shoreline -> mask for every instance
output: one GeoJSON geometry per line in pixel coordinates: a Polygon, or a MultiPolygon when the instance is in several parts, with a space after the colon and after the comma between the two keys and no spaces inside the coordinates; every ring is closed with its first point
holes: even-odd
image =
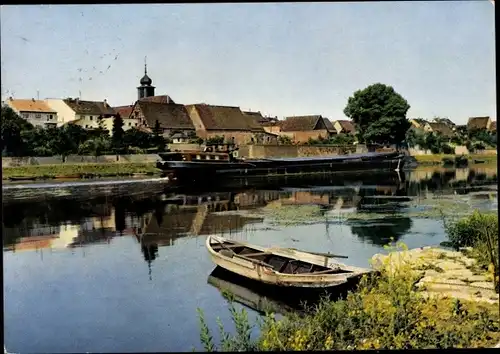
{"type": "MultiPolygon", "coordinates": [[[[62,164],[52,165],[32,165],[13,167],[2,167],[2,181],[20,181],[67,180],[96,179],[108,177],[128,177],[151,176],[160,176],[163,172],[156,168],[156,162],[138,162],[118,163],[114,162],[108,163],[97,163],[62,164]]],[[[443,166],[443,158],[453,158],[460,155],[446,155],[438,154],[436,155],[422,155],[414,156],[417,161],[417,167],[439,166],[443,166]]],[[[497,155],[486,155],[475,154],[466,156],[469,162],[468,167],[476,167],[496,165],[497,161],[497,155]]]]}

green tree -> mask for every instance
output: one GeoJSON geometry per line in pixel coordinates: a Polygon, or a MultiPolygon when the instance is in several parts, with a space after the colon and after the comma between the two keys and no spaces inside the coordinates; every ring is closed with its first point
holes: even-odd
{"type": "Polygon", "coordinates": [[[283,145],[292,145],[293,143],[292,139],[288,136],[284,135],[280,135],[279,137],[278,135],[278,144],[283,145]]]}
{"type": "Polygon", "coordinates": [[[150,148],[153,144],[153,137],[152,135],[134,128],[132,128],[125,131],[123,137],[123,142],[124,146],[129,147],[136,147],[141,149],[145,149],[150,148]]]}
{"type": "Polygon", "coordinates": [[[156,120],[153,129],[153,146],[157,148],[158,152],[162,152],[165,151],[167,141],[163,136],[163,130],[158,120],[156,120]]]}
{"type": "Polygon", "coordinates": [[[344,110],[344,114],[353,120],[361,142],[370,143],[391,143],[399,144],[404,141],[406,133],[410,126],[410,124],[406,117],[406,113],[410,107],[407,101],[391,87],[380,83],[376,83],[362,90],[358,90],[350,97],[344,110]]]}
{"type": "Polygon", "coordinates": [[[34,129],[33,125],[28,122],[17,114],[14,110],[7,106],[1,108],[1,114],[2,122],[1,126],[2,144],[2,152],[9,156],[26,156],[32,153],[25,139],[29,136],[28,132],[34,129]]]}
{"type": "Polygon", "coordinates": [[[123,128],[124,122],[120,115],[118,114],[114,117],[113,121],[112,136],[112,145],[115,151],[115,153],[117,153],[121,151],[123,147],[123,140],[124,132],[123,128]]]}
{"type": "Polygon", "coordinates": [[[79,154],[87,154],[89,153],[96,157],[100,156],[101,155],[107,150],[110,148],[110,143],[108,139],[100,138],[95,138],[87,140],[79,146],[79,154]]]}

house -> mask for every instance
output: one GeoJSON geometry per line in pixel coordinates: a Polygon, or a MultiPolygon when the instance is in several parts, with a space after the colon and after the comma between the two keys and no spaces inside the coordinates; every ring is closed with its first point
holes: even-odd
{"type": "Polygon", "coordinates": [[[456,124],[448,118],[443,118],[435,117],[437,118],[433,118],[433,122],[438,123],[442,123],[446,125],[452,129],[454,131],[456,128],[456,124]]]}
{"type": "Polygon", "coordinates": [[[496,121],[492,121],[490,125],[489,130],[491,133],[495,133],[495,135],[497,131],[496,128],[496,121]]]}
{"type": "Polygon", "coordinates": [[[330,134],[330,135],[335,134],[337,134],[337,131],[333,123],[333,122],[326,118],[323,118],[325,125],[330,134]]]}
{"type": "Polygon", "coordinates": [[[172,100],[157,98],[163,96],[151,96],[153,97],[144,98],[139,100],[135,103],[130,116],[130,119],[137,119],[139,126],[148,131],[153,132],[157,121],[164,136],[168,137],[176,133],[182,133],[188,136],[195,132],[195,128],[190,118],[184,105],[176,104],[172,100]]]}
{"type": "Polygon", "coordinates": [[[410,123],[412,128],[419,129],[424,129],[424,127],[428,122],[425,120],[421,118],[413,118],[409,120],[410,123]]]}
{"type": "Polygon", "coordinates": [[[453,136],[454,132],[452,128],[447,124],[443,123],[431,122],[427,122],[423,128],[424,132],[432,132],[440,134],[445,137],[449,138],[453,136]]]}
{"type": "Polygon", "coordinates": [[[355,127],[353,123],[349,120],[337,120],[333,122],[333,125],[337,132],[337,134],[342,134],[340,133],[347,134],[355,134],[355,127]]]}
{"type": "Polygon", "coordinates": [[[242,112],[239,107],[228,106],[210,105],[204,103],[187,105],[186,106],[187,111],[195,128],[197,136],[205,139],[218,136],[223,136],[226,140],[240,145],[256,143],[261,144],[277,144],[277,135],[265,131],[263,127],[258,123],[254,116],[242,112]]]}
{"type": "Polygon", "coordinates": [[[489,129],[491,124],[491,120],[489,116],[484,116],[486,117],[470,117],[467,124],[467,129],[468,131],[475,130],[487,130],[489,129]]]}
{"type": "Polygon", "coordinates": [[[321,115],[310,115],[308,116],[297,116],[287,117],[284,121],[280,123],[280,135],[285,135],[290,137],[294,141],[298,143],[302,142],[306,142],[310,139],[328,138],[330,134],[324,119],[321,115]]]}
{"type": "Polygon", "coordinates": [[[103,127],[111,132],[112,128],[112,122],[116,114],[115,110],[108,104],[106,98],[102,101],[92,101],[82,100],[78,98],[67,98],[65,99],[47,99],[46,101],[49,106],[57,112],[59,118],[58,121],[58,125],[68,124],[69,123],[78,125],[86,129],[95,129],[99,127],[99,120],[101,117],[102,121],[103,127]]]}
{"type": "Polygon", "coordinates": [[[42,100],[28,99],[14,99],[11,97],[6,100],[5,104],[15,111],[18,115],[25,119],[34,126],[42,127],[46,128],[47,127],[53,126],[53,127],[57,126],[58,118],[57,112],[49,106],[46,102],[42,100]]]}
{"type": "Polygon", "coordinates": [[[173,133],[175,134],[171,135],[172,142],[175,144],[188,143],[189,141],[188,137],[183,133],[181,132],[177,132],[179,133],[173,133]]]}

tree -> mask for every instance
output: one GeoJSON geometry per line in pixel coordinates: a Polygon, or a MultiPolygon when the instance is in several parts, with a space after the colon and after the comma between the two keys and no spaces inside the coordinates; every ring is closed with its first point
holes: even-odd
{"type": "Polygon", "coordinates": [[[101,138],[92,138],[94,139],[89,139],[79,146],[79,153],[81,154],[85,154],[89,153],[96,157],[96,158],[104,153],[110,147],[109,140],[101,138]]]}
{"type": "Polygon", "coordinates": [[[292,139],[288,136],[284,135],[280,135],[279,137],[278,135],[278,144],[281,145],[292,145],[293,143],[292,139]]]}
{"type": "Polygon", "coordinates": [[[30,135],[27,132],[34,130],[33,125],[28,122],[17,114],[14,110],[7,106],[1,108],[1,114],[2,122],[1,126],[2,144],[2,151],[9,156],[26,156],[30,154],[29,146],[26,142],[26,138],[30,135]]]}
{"type": "Polygon", "coordinates": [[[163,136],[163,130],[158,120],[156,120],[155,123],[153,130],[153,146],[157,148],[158,152],[162,152],[165,151],[167,141],[163,136]]]}
{"type": "Polygon", "coordinates": [[[407,101],[391,87],[380,83],[376,83],[362,90],[356,91],[348,100],[344,113],[347,117],[351,118],[355,125],[361,142],[370,143],[382,143],[399,144],[405,140],[406,133],[410,126],[409,122],[406,118],[406,113],[410,107],[407,101]]]}
{"type": "Polygon", "coordinates": [[[116,153],[122,149],[123,147],[123,138],[124,132],[123,128],[124,122],[119,113],[114,117],[113,121],[112,136],[112,145],[116,153]]]}
{"type": "Polygon", "coordinates": [[[134,128],[131,128],[124,132],[123,138],[123,142],[124,146],[129,147],[133,146],[138,148],[145,149],[150,148],[153,144],[153,137],[152,135],[134,128]]]}

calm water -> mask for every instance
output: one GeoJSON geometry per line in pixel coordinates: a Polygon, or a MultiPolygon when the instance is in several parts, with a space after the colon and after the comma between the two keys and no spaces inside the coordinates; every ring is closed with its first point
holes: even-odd
{"type": "MultiPolygon", "coordinates": [[[[276,245],[346,255],[345,264],[368,267],[370,258],[376,253],[384,252],[383,247],[391,238],[405,242],[410,248],[438,244],[445,240],[442,221],[418,217],[418,211],[431,200],[453,198],[474,208],[497,209],[496,168],[470,171],[418,170],[402,176],[379,178],[369,175],[318,183],[282,183],[282,188],[235,189],[216,192],[192,193],[188,191],[166,192],[158,181],[124,184],[118,188],[98,188],[90,186],[59,187],[50,195],[34,201],[34,192],[18,186],[2,191],[10,197],[3,205],[5,342],[8,351],[21,353],[187,351],[199,346],[199,328],[196,309],[201,307],[217,339],[216,316],[231,329],[227,305],[219,289],[232,285],[210,275],[214,268],[204,247],[206,235],[217,234],[262,245],[276,245]],[[321,213],[306,224],[275,223],[275,211],[294,210],[299,205],[319,205],[321,213]],[[346,218],[349,213],[373,214],[373,218],[354,220],[346,218]]],[[[249,305],[258,303],[263,298],[240,287],[238,291],[242,301],[249,305]]],[[[257,312],[247,308],[254,318],[257,312]]]]}

